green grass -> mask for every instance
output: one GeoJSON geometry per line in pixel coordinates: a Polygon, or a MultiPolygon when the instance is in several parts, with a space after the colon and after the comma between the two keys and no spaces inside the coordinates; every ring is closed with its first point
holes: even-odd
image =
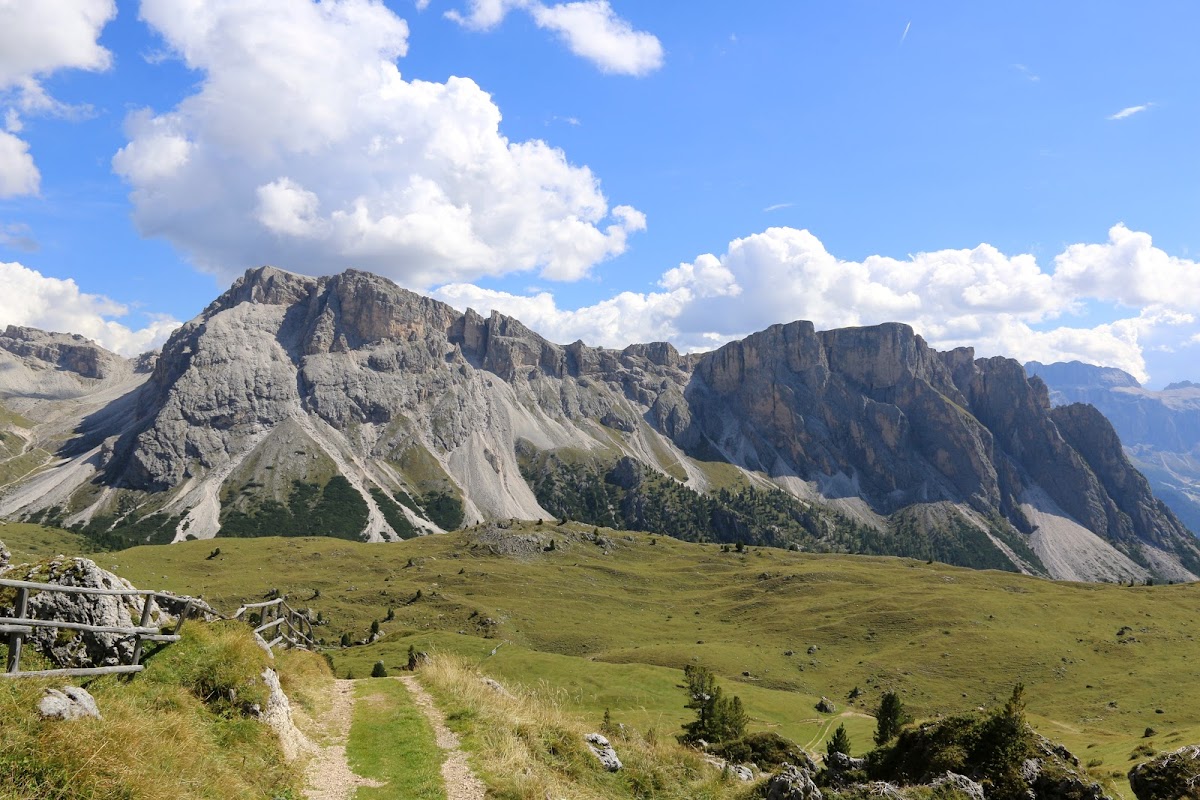
{"type": "Polygon", "coordinates": [[[347,749],[350,766],[357,775],[386,784],[380,788],[360,787],[355,794],[355,800],[402,798],[409,800],[444,800],[446,795],[441,773],[442,753],[435,743],[433,730],[403,684],[397,680],[381,678],[357,682],[355,689],[356,701],[347,749]]]}
{"type": "Polygon", "coordinates": [[[37,561],[57,555],[85,555],[92,553],[93,547],[88,537],[65,530],[26,523],[0,523],[0,540],[12,551],[14,563],[37,561]]]}
{"type": "MultiPolygon", "coordinates": [[[[602,531],[614,544],[607,550],[579,539],[591,526],[545,524],[514,529],[556,539],[556,551],[500,556],[475,543],[472,530],[384,545],[369,545],[329,539],[220,540],[221,556],[207,561],[213,541],[105,553],[100,561],[141,586],[202,594],[219,608],[230,610],[275,588],[328,620],[316,633],[334,644],[344,631],[363,639],[371,622],[395,608],[395,619],[382,630],[429,637],[430,645],[478,657],[506,642],[484,668],[520,684],[578,693],[566,708],[593,718],[603,705],[672,733],[683,712],[678,670],[688,663],[703,663],[722,677],[726,690],[743,696],[758,727],[792,732],[802,745],[820,739],[810,701],[824,694],[856,714],[872,710],[884,689],[895,689],[916,716],[930,717],[1003,702],[1017,681],[1025,683],[1031,723],[1087,761],[1101,758],[1100,774],[1126,770],[1147,726],[1160,732],[1149,743],[1160,750],[1200,741],[1200,697],[1177,688],[1200,664],[1200,585],[1137,587],[1052,582],[1003,572],[967,570],[907,559],[805,554],[758,547],[743,555],[659,536],[602,531]],[[845,698],[856,685],[864,694],[852,704],[845,698]]],[[[388,639],[370,648],[335,651],[340,675],[351,663],[361,678],[377,658],[399,659],[408,645],[388,639]]],[[[868,740],[856,721],[850,731],[857,750],[868,740]]]]}
{"type": "MultiPolygon", "coordinates": [[[[382,659],[392,675],[398,673],[406,665],[409,646],[421,651],[454,655],[506,686],[552,701],[560,710],[597,730],[607,709],[615,723],[623,723],[644,732],[652,730],[661,736],[674,737],[691,717],[683,707],[686,700],[680,670],[640,664],[618,664],[531,650],[508,642],[491,655],[498,641],[450,633],[391,635],[370,646],[349,648],[334,653],[339,674],[367,675],[375,662],[382,659]]],[[[845,724],[853,742],[866,750],[875,723],[858,709],[841,710],[835,715],[823,715],[814,710],[819,696],[772,689],[726,680],[725,687],[742,698],[750,712],[752,729],[775,731],[812,750],[821,750],[839,722],[845,724]]]]}

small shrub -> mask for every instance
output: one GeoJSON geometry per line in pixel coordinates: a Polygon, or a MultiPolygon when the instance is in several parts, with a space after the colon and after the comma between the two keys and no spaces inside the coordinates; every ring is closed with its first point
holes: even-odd
{"type": "Polygon", "coordinates": [[[373,678],[383,678],[388,677],[388,673],[384,663],[381,659],[375,663],[372,669],[371,676],[373,678]]]}

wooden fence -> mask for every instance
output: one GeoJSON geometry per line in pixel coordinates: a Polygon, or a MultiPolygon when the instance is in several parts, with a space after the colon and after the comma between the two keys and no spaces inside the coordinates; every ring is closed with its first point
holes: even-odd
{"type": "Polygon", "coordinates": [[[130,589],[107,589],[69,586],[0,579],[0,586],[16,589],[16,599],[13,617],[0,617],[0,635],[7,634],[8,652],[6,667],[0,678],[62,676],[79,677],[141,672],[144,668],[141,659],[144,642],[174,642],[180,640],[180,631],[190,612],[193,604],[188,600],[172,633],[165,634],[149,625],[156,598],[169,596],[159,592],[130,589]],[[112,634],[133,637],[134,647],[129,664],[87,668],[66,668],[46,670],[20,671],[20,661],[25,637],[31,635],[35,628],[48,628],[112,634]],[[131,597],[143,597],[140,621],[136,627],[105,626],[56,620],[36,619],[29,617],[28,604],[31,591],[80,595],[131,597]]]}
{"type": "Polygon", "coordinates": [[[269,649],[274,649],[277,645],[285,644],[289,647],[301,647],[315,651],[317,646],[313,636],[312,624],[306,615],[296,611],[287,605],[284,596],[272,600],[242,605],[232,617],[250,622],[249,611],[260,608],[258,624],[253,631],[263,639],[269,649]]]}

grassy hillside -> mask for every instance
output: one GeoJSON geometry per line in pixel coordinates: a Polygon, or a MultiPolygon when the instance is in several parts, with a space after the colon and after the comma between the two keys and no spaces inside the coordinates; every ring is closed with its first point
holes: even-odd
{"type": "MultiPolygon", "coordinates": [[[[556,694],[565,708],[597,723],[607,707],[618,721],[673,734],[684,717],[679,667],[701,662],[721,675],[727,690],[743,696],[757,729],[775,729],[815,749],[835,724],[812,708],[822,694],[853,715],[871,711],[885,688],[898,691],[914,714],[927,717],[1003,702],[1017,680],[1025,683],[1031,721],[1047,735],[1066,743],[1100,778],[1127,771],[1135,747],[1165,749],[1200,740],[1200,700],[1185,686],[1200,659],[1195,633],[1200,614],[1200,585],[1135,587],[1058,583],[1003,572],[973,571],[906,559],[807,554],[762,548],[741,553],[671,539],[578,526],[528,525],[495,535],[478,529],[383,546],[327,539],[219,540],[105,553],[100,562],[138,584],[201,594],[228,611],[275,588],[322,615],[318,635],[335,644],[344,632],[362,640],[376,619],[387,636],[373,645],[333,651],[339,673],[365,677],[378,658],[392,667],[404,662],[408,646],[460,653],[501,679],[556,694]],[[856,686],[862,694],[853,703],[846,698],[856,686]]],[[[846,719],[857,750],[866,749],[872,721],[855,715],[846,719]]]]}
{"type": "MultiPolygon", "coordinates": [[[[285,761],[274,732],[249,714],[249,704],[265,702],[267,691],[260,677],[268,662],[265,652],[256,645],[247,627],[239,623],[191,624],[185,627],[183,641],[149,654],[146,670],[130,682],[113,677],[92,680],[87,687],[96,700],[103,719],[44,721],[37,718],[38,701],[47,687],[63,685],[64,680],[25,679],[0,682],[0,798],[56,798],[60,800],[91,800],[97,798],[143,798],[147,800],[283,800],[300,797],[301,779],[297,765],[285,761]]],[[[319,656],[295,653],[275,663],[302,712],[305,707],[305,687],[328,672],[319,656]]]]}

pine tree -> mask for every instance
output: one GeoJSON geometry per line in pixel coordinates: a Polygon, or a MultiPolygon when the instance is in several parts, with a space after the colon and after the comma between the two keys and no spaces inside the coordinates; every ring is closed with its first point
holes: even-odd
{"type": "Polygon", "coordinates": [[[844,724],[839,724],[832,737],[827,743],[827,753],[830,757],[836,753],[840,753],[850,757],[851,753],[851,746],[849,736],[845,729],[844,724]]]}
{"type": "Polygon", "coordinates": [[[388,675],[384,662],[381,660],[375,663],[372,669],[371,676],[373,678],[380,678],[387,677],[388,675]]]}
{"type": "Polygon", "coordinates": [[[883,695],[876,713],[877,724],[874,739],[876,745],[882,746],[896,736],[904,722],[904,710],[903,705],[899,697],[895,692],[887,691],[883,695]]]}
{"type": "Polygon", "coordinates": [[[679,737],[685,744],[702,740],[712,743],[727,741],[744,737],[748,716],[739,697],[726,697],[722,689],[717,685],[715,676],[706,667],[687,665],[685,671],[689,701],[684,707],[695,711],[697,715],[695,720],[682,726],[686,732],[679,737]]]}
{"type": "Polygon", "coordinates": [[[343,633],[341,637],[340,643],[341,647],[347,647],[351,646],[351,638],[349,633],[343,633]]]}

